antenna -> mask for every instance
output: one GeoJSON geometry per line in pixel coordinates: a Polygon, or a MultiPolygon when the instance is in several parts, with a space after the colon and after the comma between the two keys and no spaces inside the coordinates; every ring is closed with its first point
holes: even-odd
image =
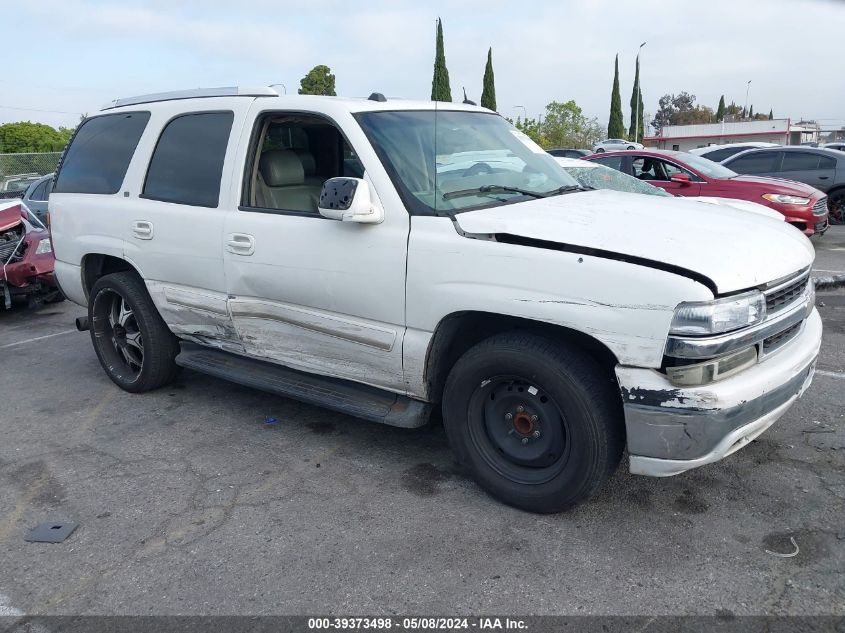
{"type": "Polygon", "coordinates": [[[463,93],[464,97],[463,104],[469,105],[473,105],[473,106],[477,105],[476,103],[468,99],[466,92],[465,87],[463,89],[463,93]]]}

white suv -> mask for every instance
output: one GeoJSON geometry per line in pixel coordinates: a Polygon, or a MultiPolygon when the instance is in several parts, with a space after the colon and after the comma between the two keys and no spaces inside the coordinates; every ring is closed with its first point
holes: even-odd
{"type": "Polygon", "coordinates": [[[49,205],[58,279],[67,297],[89,309],[79,328],[90,329],[94,350],[111,380],[127,391],[143,392],[168,383],[179,365],[393,426],[424,425],[433,407],[441,407],[448,438],[459,459],[487,491],[509,504],[535,512],[560,511],[590,496],[614,470],[627,442],[631,472],[664,477],[720,459],[762,433],[809,385],[822,335],[809,274],[814,252],[804,235],[779,220],[695,202],[581,188],[549,155],[498,115],[478,107],[441,103],[278,95],[270,89],[221,89],[119,100],[81,124],[61,161],[49,205]]]}

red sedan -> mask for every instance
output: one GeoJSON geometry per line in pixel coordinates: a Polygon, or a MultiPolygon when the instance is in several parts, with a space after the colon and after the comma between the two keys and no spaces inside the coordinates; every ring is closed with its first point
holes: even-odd
{"type": "Polygon", "coordinates": [[[828,213],[825,194],[806,184],[777,178],[740,175],[722,165],[701,157],[684,152],[660,150],[636,150],[595,154],[584,158],[613,168],[680,196],[705,196],[741,199],[763,204],[782,213],[787,221],[803,231],[806,235],[822,234],[828,229],[828,213]]]}

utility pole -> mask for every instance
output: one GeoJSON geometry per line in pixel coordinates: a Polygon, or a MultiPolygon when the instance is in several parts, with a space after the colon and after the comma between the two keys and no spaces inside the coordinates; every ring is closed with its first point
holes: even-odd
{"type": "MultiPolygon", "coordinates": [[[[635,87],[636,94],[635,95],[636,108],[635,119],[635,132],[633,142],[638,142],[639,127],[638,129],[639,121],[639,115],[640,96],[641,91],[640,86],[641,81],[638,73],[637,84],[635,87]]],[[[645,46],[647,42],[643,42],[639,47],[636,60],[637,67],[639,71],[639,61],[641,49],[645,46]]]]}
{"type": "Polygon", "coordinates": [[[522,105],[515,105],[514,108],[515,109],[521,108],[523,111],[523,121],[527,120],[527,109],[522,105]]]}

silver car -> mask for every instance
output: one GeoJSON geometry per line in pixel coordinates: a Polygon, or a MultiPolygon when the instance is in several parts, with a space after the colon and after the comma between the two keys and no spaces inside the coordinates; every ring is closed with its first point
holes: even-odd
{"type": "Polygon", "coordinates": [[[617,138],[615,139],[606,139],[594,145],[593,150],[594,153],[600,153],[612,151],[631,150],[637,149],[640,150],[645,148],[642,144],[635,142],[617,138]]]}
{"type": "Polygon", "coordinates": [[[30,210],[40,221],[46,225],[47,221],[47,212],[48,200],[52,187],[54,174],[49,174],[32,182],[27,189],[23,197],[23,201],[30,210]]]}

